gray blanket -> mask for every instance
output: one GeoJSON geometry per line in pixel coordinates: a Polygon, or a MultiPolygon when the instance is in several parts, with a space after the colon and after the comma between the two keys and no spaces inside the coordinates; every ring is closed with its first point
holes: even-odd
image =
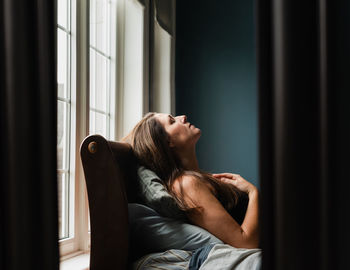
{"type": "MultiPolygon", "coordinates": [[[[262,254],[261,249],[251,249],[235,248],[229,245],[223,244],[215,244],[212,248],[204,261],[199,268],[201,270],[216,270],[214,269],[223,270],[260,270],[261,266],[262,254]]],[[[192,252],[180,250],[169,250],[162,253],[156,253],[145,256],[137,261],[133,266],[133,269],[137,270],[146,269],[150,270],[153,269],[157,270],[162,269],[189,269],[192,252]]]]}
{"type": "Polygon", "coordinates": [[[261,249],[251,249],[235,248],[231,246],[224,244],[216,244],[209,253],[207,258],[201,266],[200,269],[203,270],[210,270],[214,269],[227,270],[235,269],[236,270],[257,270],[261,269],[261,264],[262,254],[261,249]]]}

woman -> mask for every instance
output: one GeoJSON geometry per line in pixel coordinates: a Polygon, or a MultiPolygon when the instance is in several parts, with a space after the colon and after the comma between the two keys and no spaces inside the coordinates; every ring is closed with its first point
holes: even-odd
{"type": "Polygon", "coordinates": [[[210,174],[202,172],[199,168],[195,150],[196,144],[201,135],[201,130],[188,122],[185,115],[174,117],[168,114],[154,113],[148,113],[135,127],[127,139],[131,144],[140,164],[154,171],[164,181],[163,183],[176,200],[178,205],[186,212],[189,219],[192,223],[205,229],[225,243],[237,248],[257,248],[259,244],[258,221],[258,189],[239,175],[230,173],[210,174]],[[246,194],[249,199],[242,220],[239,220],[238,210],[241,206],[246,194]]]}

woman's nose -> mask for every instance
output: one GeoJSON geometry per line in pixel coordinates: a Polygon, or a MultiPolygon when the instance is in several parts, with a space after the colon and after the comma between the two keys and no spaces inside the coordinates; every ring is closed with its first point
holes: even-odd
{"type": "Polygon", "coordinates": [[[187,116],[185,115],[180,115],[182,116],[177,116],[180,120],[182,123],[186,123],[187,121],[187,116]]]}

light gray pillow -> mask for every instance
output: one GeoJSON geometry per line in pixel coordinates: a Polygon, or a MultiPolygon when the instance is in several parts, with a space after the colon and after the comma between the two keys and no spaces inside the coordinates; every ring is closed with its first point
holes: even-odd
{"type": "Polygon", "coordinates": [[[130,243],[132,252],[131,256],[133,261],[134,260],[146,254],[157,252],[160,252],[171,249],[194,250],[211,243],[223,243],[223,242],[205,230],[197,226],[193,225],[177,220],[160,216],[156,211],[144,205],[132,203],[133,204],[128,204],[130,236],[130,243]]]}
{"type": "Polygon", "coordinates": [[[137,172],[140,184],[141,196],[144,201],[146,205],[153,209],[161,215],[165,217],[173,218],[178,219],[186,219],[185,213],[179,208],[174,199],[168,192],[166,188],[162,183],[161,179],[152,171],[148,169],[143,166],[140,166],[137,172]]]}

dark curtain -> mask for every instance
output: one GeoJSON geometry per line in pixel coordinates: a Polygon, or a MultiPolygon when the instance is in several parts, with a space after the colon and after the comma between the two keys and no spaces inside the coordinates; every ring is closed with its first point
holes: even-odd
{"type": "Polygon", "coordinates": [[[1,170],[0,191],[0,269],[8,270],[17,269],[59,269],[57,210],[56,149],[56,54],[55,50],[56,44],[55,5],[54,1],[40,0],[33,1],[27,0],[0,0],[1,21],[0,42],[0,82],[1,86],[0,113],[1,170]]]}
{"type": "Polygon", "coordinates": [[[345,0],[313,0],[307,1],[283,0],[257,0],[257,43],[259,90],[260,173],[262,202],[261,207],[262,227],[263,269],[348,269],[347,256],[347,248],[350,238],[349,225],[350,204],[348,200],[350,184],[347,168],[349,164],[350,143],[349,98],[350,80],[348,75],[350,63],[350,19],[350,3],[345,0]]]}

